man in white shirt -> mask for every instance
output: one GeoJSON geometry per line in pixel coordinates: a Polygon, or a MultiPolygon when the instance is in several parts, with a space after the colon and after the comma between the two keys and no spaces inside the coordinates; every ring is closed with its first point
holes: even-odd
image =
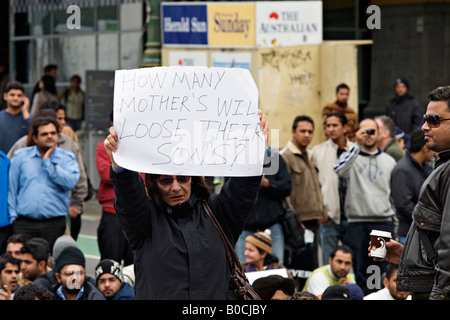
{"type": "Polygon", "coordinates": [[[397,291],[396,285],[397,283],[396,278],[397,280],[398,265],[390,263],[386,269],[386,274],[384,280],[383,279],[384,288],[380,290],[367,295],[364,298],[364,300],[411,300],[411,296],[409,292],[401,291],[397,291]]]}
{"type": "Polygon", "coordinates": [[[320,225],[320,243],[322,251],[322,261],[327,261],[331,253],[336,247],[340,241],[344,244],[348,244],[345,237],[347,226],[347,219],[344,212],[344,208],[347,185],[347,180],[343,178],[339,178],[338,174],[334,172],[333,168],[335,163],[341,154],[350,150],[356,144],[349,140],[347,136],[348,128],[348,121],[346,117],[343,113],[336,111],[332,111],[326,116],[325,125],[326,134],[329,139],[313,147],[312,152],[317,162],[318,172],[324,204],[326,205],[328,218],[324,223],[320,225]]]}

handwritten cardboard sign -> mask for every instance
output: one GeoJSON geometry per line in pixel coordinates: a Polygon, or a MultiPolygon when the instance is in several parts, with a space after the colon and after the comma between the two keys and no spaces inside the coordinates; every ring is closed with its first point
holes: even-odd
{"type": "Polygon", "coordinates": [[[258,90],[248,70],[237,68],[177,67],[158,67],[116,71],[114,93],[114,126],[119,138],[119,146],[114,158],[118,165],[134,171],[150,173],[201,176],[249,176],[261,174],[264,159],[265,141],[263,133],[260,129],[258,111],[258,90]]]}
{"type": "Polygon", "coordinates": [[[260,278],[267,277],[271,275],[279,275],[285,278],[289,278],[286,268],[280,268],[278,269],[273,269],[258,271],[250,272],[246,272],[246,275],[248,279],[250,284],[253,284],[254,281],[260,278]]]}

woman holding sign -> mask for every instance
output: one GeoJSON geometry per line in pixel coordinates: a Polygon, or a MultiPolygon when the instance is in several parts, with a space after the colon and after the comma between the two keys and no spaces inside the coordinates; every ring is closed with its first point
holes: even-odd
{"type": "MultiPolygon", "coordinates": [[[[195,176],[185,176],[146,174],[145,186],[138,173],[118,166],[113,157],[118,148],[118,137],[116,131],[111,126],[110,134],[105,141],[105,148],[112,162],[110,173],[116,194],[115,207],[120,224],[135,253],[136,299],[237,299],[230,287],[230,273],[223,243],[213,223],[203,209],[201,200],[206,199],[209,206],[224,230],[230,242],[234,245],[242,231],[244,223],[253,206],[262,176],[242,177],[233,177],[224,184],[219,194],[210,195],[210,190],[203,177],[195,176]]],[[[269,126],[264,115],[259,110],[260,127],[264,134],[267,143],[269,126]]]]}

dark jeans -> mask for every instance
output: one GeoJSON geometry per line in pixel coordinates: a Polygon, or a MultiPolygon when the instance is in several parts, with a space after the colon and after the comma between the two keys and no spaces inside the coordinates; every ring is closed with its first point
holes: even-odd
{"type": "Polygon", "coordinates": [[[66,227],[66,220],[65,216],[41,220],[28,218],[19,215],[12,225],[13,230],[13,234],[22,234],[25,238],[27,240],[34,237],[40,237],[46,239],[49,243],[51,251],[52,250],[54,243],[58,237],[64,235],[66,227]]]}
{"type": "Polygon", "coordinates": [[[320,232],[318,221],[317,219],[314,220],[302,221],[302,223],[305,227],[306,228],[310,230],[314,233],[313,247],[312,256],[312,262],[313,270],[319,267],[318,250],[319,246],[320,232]]]}
{"type": "Polygon", "coordinates": [[[12,226],[10,225],[6,225],[8,226],[1,227],[0,230],[0,256],[4,256],[6,252],[7,241],[9,237],[12,233],[12,226]]]}
{"type": "Polygon", "coordinates": [[[101,219],[97,231],[97,235],[99,250],[101,255],[101,259],[111,259],[121,263],[122,259],[124,260],[124,267],[133,263],[133,255],[131,247],[126,238],[119,224],[118,219],[116,214],[103,211],[101,219]]]}
{"type": "Polygon", "coordinates": [[[382,277],[388,262],[386,261],[377,262],[368,256],[369,251],[368,251],[370,239],[370,234],[373,229],[391,232],[393,236],[393,225],[392,221],[387,221],[385,222],[348,222],[346,237],[349,245],[353,252],[353,268],[357,284],[361,287],[365,295],[383,288],[383,284],[382,277]],[[380,288],[371,288],[373,284],[380,283],[380,288]],[[372,276],[376,276],[379,275],[380,277],[376,283],[372,277],[372,276]],[[369,275],[371,278],[371,283],[368,287],[368,281],[369,275]],[[368,266],[374,266],[373,269],[368,270],[368,266]]]}
{"type": "Polygon", "coordinates": [[[320,240],[322,251],[322,264],[324,265],[328,264],[328,260],[331,254],[339,243],[339,239],[343,244],[347,245],[346,233],[347,229],[347,220],[341,219],[340,224],[336,224],[333,220],[325,224],[320,225],[320,240]]]}

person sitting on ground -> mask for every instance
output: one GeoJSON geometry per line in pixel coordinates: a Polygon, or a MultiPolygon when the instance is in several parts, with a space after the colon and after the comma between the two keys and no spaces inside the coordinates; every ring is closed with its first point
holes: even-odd
{"type": "Polygon", "coordinates": [[[288,300],[296,291],[296,287],[295,280],[291,278],[286,278],[279,275],[269,275],[269,276],[256,279],[252,284],[252,286],[258,294],[262,300],[288,300]]]}
{"type": "Polygon", "coordinates": [[[95,274],[97,283],[97,287],[99,290],[105,296],[107,300],[135,300],[135,295],[133,287],[128,283],[124,281],[121,265],[116,261],[109,259],[104,259],[96,266],[95,270],[95,274]]]}
{"type": "Polygon", "coordinates": [[[21,234],[12,234],[12,235],[8,237],[7,241],[6,250],[6,255],[10,255],[17,259],[20,259],[20,249],[25,245],[26,241],[25,237],[21,234]]]}
{"type": "Polygon", "coordinates": [[[54,295],[53,294],[53,293],[46,289],[38,286],[33,283],[30,283],[20,288],[19,288],[14,296],[13,300],[52,300],[54,295]]]}
{"type": "Polygon", "coordinates": [[[320,300],[317,296],[309,292],[299,291],[290,296],[289,300],[320,300]]]}
{"type": "Polygon", "coordinates": [[[28,242],[20,249],[21,259],[20,271],[19,280],[19,285],[23,286],[34,281],[38,277],[43,274],[47,273],[48,260],[49,258],[47,246],[37,241],[28,242]]]}
{"type": "Polygon", "coordinates": [[[385,275],[383,282],[384,288],[372,293],[365,296],[363,300],[411,300],[412,298],[409,292],[403,291],[397,291],[397,282],[398,264],[389,263],[386,268],[385,275]]]}
{"type": "Polygon", "coordinates": [[[338,285],[344,285],[355,282],[354,275],[350,273],[352,266],[352,251],[347,245],[341,245],[336,247],[334,251],[329,255],[328,264],[314,270],[307,280],[303,288],[303,291],[307,291],[316,295],[320,298],[323,293],[329,286],[338,285]]]}
{"type": "Polygon", "coordinates": [[[18,280],[19,273],[20,267],[20,261],[12,256],[10,254],[0,258],[0,300],[12,300],[17,289],[19,289],[18,280]]]}
{"type": "Polygon", "coordinates": [[[106,300],[102,293],[92,284],[88,281],[86,281],[85,273],[85,259],[84,255],[80,249],[72,246],[69,246],[62,251],[56,261],[54,271],[59,284],[55,286],[52,291],[54,294],[53,300],[106,300]]]}
{"type": "Polygon", "coordinates": [[[321,300],[353,300],[350,291],[347,287],[340,285],[332,285],[334,286],[329,286],[323,293],[321,297],[321,300]]]}
{"type": "Polygon", "coordinates": [[[246,261],[243,265],[244,272],[250,272],[274,269],[278,269],[285,268],[287,272],[287,270],[284,266],[272,252],[272,243],[270,235],[270,231],[271,230],[267,229],[263,232],[256,232],[246,237],[245,252],[246,261]]]}
{"type": "MultiPolygon", "coordinates": [[[[52,260],[54,264],[57,258],[58,259],[59,255],[65,248],[70,246],[78,248],[77,242],[69,235],[61,235],[55,242],[53,247],[52,256],[52,260]]],[[[58,282],[55,275],[55,271],[52,269],[46,273],[36,278],[33,283],[36,285],[43,287],[49,290],[53,290],[51,289],[58,284],[58,282]]],[[[86,276],[86,280],[90,282],[91,284],[96,285],[95,279],[87,275],[86,276]]]]}

